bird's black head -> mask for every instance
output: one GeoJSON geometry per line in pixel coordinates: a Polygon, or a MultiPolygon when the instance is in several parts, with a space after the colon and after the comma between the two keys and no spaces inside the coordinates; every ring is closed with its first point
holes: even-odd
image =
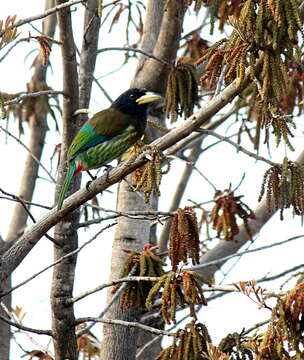
{"type": "Polygon", "coordinates": [[[161,99],[161,97],[155,93],[151,92],[144,88],[131,88],[120,95],[113,103],[111,107],[129,116],[130,116],[138,121],[146,122],[147,114],[147,108],[150,103],[157,100],[161,99]]]}

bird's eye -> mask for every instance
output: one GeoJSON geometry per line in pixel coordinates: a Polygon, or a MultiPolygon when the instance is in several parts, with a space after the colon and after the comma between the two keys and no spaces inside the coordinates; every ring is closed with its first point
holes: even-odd
{"type": "Polygon", "coordinates": [[[133,94],[131,94],[130,97],[130,99],[133,99],[131,100],[135,99],[135,95],[133,94]]]}

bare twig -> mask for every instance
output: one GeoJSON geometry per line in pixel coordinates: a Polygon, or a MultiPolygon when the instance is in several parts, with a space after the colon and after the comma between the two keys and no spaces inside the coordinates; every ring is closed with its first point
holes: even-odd
{"type": "MultiPolygon", "coordinates": [[[[99,315],[98,318],[103,318],[103,317],[108,311],[115,302],[117,301],[121,294],[124,290],[127,285],[127,282],[126,282],[122,284],[111,299],[106,305],[106,306],[99,315]]],[[[76,334],[77,338],[78,338],[89,331],[96,323],[93,323],[89,325],[76,334]]],[[[129,274],[129,278],[130,277],[135,274],[136,269],[136,265],[134,265],[129,274]]]]}
{"type": "Polygon", "coordinates": [[[103,52],[110,51],[121,51],[134,52],[139,53],[153,59],[162,63],[168,66],[171,66],[168,62],[156,56],[141,49],[136,48],[124,47],[106,47],[108,48],[103,48],[98,50],[97,52],[98,54],[103,52]]]}
{"type": "Polygon", "coordinates": [[[0,298],[1,298],[9,294],[18,288],[26,284],[47,270],[53,267],[69,257],[73,256],[81,251],[84,247],[88,245],[93,241],[104,231],[117,224],[116,222],[110,224],[106,226],[100,230],[91,238],[78,248],[75,250],[67,254],[56,261],[52,263],[38,272],[34,274],[27,279],[16,285],[10,289],[9,290],[5,290],[0,294],[0,298]]]}
{"type": "Polygon", "coordinates": [[[67,300],[67,303],[70,304],[74,303],[86,297],[87,296],[97,292],[103,289],[123,282],[136,281],[146,281],[155,282],[159,280],[159,277],[137,276],[129,276],[124,278],[123,278],[111,281],[111,282],[100,285],[95,288],[82,293],[75,297],[67,300]]]}
{"type": "Polygon", "coordinates": [[[272,166],[277,166],[278,164],[266,158],[251,152],[245,149],[245,148],[234,142],[227,137],[221,135],[211,130],[202,129],[198,129],[195,131],[202,133],[213,136],[232,145],[233,146],[238,150],[236,151],[240,151],[253,158],[257,160],[262,161],[272,166]]]}
{"type": "Polygon", "coordinates": [[[45,335],[52,336],[52,334],[51,330],[45,330],[37,329],[25,326],[10,320],[0,315],[0,319],[8,324],[17,328],[21,330],[37,334],[41,335],[45,335]]]}
{"type": "Polygon", "coordinates": [[[75,321],[75,325],[78,325],[85,322],[92,322],[109,324],[114,325],[120,325],[130,327],[135,327],[158,335],[173,336],[174,336],[174,334],[167,331],[158,329],[136,322],[131,322],[119,320],[111,319],[104,319],[91,317],[88,317],[84,318],[80,318],[75,321]]]}
{"type": "Polygon", "coordinates": [[[10,105],[12,104],[16,104],[28,98],[41,96],[46,95],[57,95],[62,94],[60,95],[69,96],[62,91],[48,90],[42,90],[40,91],[31,93],[27,93],[23,94],[20,96],[4,102],[4,106],[10,105]]]}
{"type": "Polygon", "coordinates": [[[264,320],[255,324],[251,327],[247,329],[241,334],[246,335],[260,327],[264,325],[265,325],[271,321],[271,319],[266,319],[268,320],[264,320]]]}
{"type": "MultiPolygon", "coordinates": [[[[23,199],[24,204],[32,206],[34,206],[42,208],[48,210],[52,209],[52,207],[36,203],[24,200],[23,199]]],[[[17,200],[17,199],[6,196],[0,196],[0,199],[2,199],[10,201],[19,202],[19,200],[17,200]]]]}
{"type": "Polygon", "coordinates": [[[27,150],[28,152],[39,166],[44,170],[52,181],[54,184],[56,181],[55,179],[50,173],[39,160],[25,144],[18,138],[10,132],[4,128],[0,125],[0,130],[1,130],[11,137],[27,150]]]}
{"type": "Polygon", "coordinates": [[[211,261],[210,261],[200,265],[196,265],[189,268],[185,268],[185,270],[194,270],[194,271],[207,267],[211,265],[218,264],[226,261],[232,258],[242,256],[242,255],[267,249],[282,245],[289,242],[299,239],[304,237],[304,235],[300,235],[287,239],[283,240],[283,241],[264,246],[254,249],[242,251],[238,253],[233,254],[211,261]]]}
{"type": "MultiPolygon", "coordinates": [[[[19,20],[16,24],[12,25],[15,27],[19,27],[30,22],[38,20],[46,17],[65,8],[75,5],[79,3],[84,3],[88,0],[72,0],[63,4],[58,5],[40,14],[23,19],[19,20]]],[[[2,36],[3,32],[2,33],[1,31],[0,36],[2,36]]]]}
{"type": "Polygon", "coordinates": [[[12,44],[14,45],[11,45],[0,59],[0,62],[2,62],[9,54],[19,43],[24,42],[28,42],[28,36],[27,38],[23,38],[19,39],[12,44]]]}
{"type": "Polygon", "coordinates": [[[17,202],[20,203],[23,208],[33,222],[36,223],[36,221],[35,219],[29,210],[26,205],[27,205],[24,201],[24,200],[19,197],[18,196],[7,192],[0,188],[0,192],[7,196],[11,197],[13,199],[17,202]]]}

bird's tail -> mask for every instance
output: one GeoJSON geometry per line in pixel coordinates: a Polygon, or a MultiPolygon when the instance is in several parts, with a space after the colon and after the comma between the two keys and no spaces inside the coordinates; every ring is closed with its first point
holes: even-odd
{"type": "Polygon", "coordinates": [[[59,195],[57,207],[57,210],[59,210],[63,207],[62,206],[64,200],[70,184],[72,180],[72,178],[75,173],[76,168],[76,164],[77,163],[73,162],[69,164],[68,171],[63,185],[59,195]]]}

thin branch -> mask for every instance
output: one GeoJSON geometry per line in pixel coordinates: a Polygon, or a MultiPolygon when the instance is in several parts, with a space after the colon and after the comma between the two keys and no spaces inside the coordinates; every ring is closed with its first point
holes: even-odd
{"type": "Polygon", "coordinates": [[[211,261],[207,262],[203,264],[193,266],[189,268],[185,268],[185,270],[193,270],[195,271],[206,267],[224,262],[232,258],[242,256],[242,255],[267,249],[282,245],[289,242],[299,239],[304,237],[304,235],[299,235],[282,241],[268,245],[267,245],[254,249],[242,251],[238,253],[233,254],[211,261]]]}
{"type": "MultiPolygon", "coordinates": [[[[36,223],[36,221],[34,217],[26,205],[27,205],[23,199],[16,195],[12,194],[9,193],[0,188],[0,192],[7,196],[10,196],[12,199],[21,204],[22,207],[27,214],[30,219],[31,219],[33,223],[36,223]]],[[[59,245],[53,238],[46,233],[45,232],[44,236],[51,241],[57,245],[59,245]]]]}
{"type": "MultiPolygon", "coordinates": [[[[295,266],[282,272],[268,277],[265,276],[261,278],[257,279],[255,279],[256,284],[257,284],[274,280],[278,279],[288,274],[304,267],[304,264],[300,264],[300,265],[295,266]]],[[[230,292],[218,292],[220,293],[214,294],[206,298],[208,303],[213,300],[217,299],[229,293],[230,292]]]]}
{"type": "Polygon", "coordinates": [[[282,277],[291,273],[304,267],[304,264],[300,264],[293,267],[283,271],[277,274],[270,276],[265,276],[261,278],[256,280],[257,283],[264,282],[272,281],[282,277]]]}
{"type": "Polygon", "coordinates": [[[60,95],[69,96],[62,91],[48,90],[41,90],[41,91],[30,93],[23,94],[20,96],[4,102],[4,106],[10,105],[12,104],[16,104],[28,98],[41,96],[46,95],[57,95],[62,94],[60,95]]]}
{"type": "Polygon", "coordinates": [[[210,11],[209,7],[206,7],[203,19],[201,25],[200,25],[196,28],[187,33],[181,37],[181,40],[185,40],[186,39],[193,34],[200,31],[200,30],[208,24],[207,21],[210,15],[210,11]]]}
{"type": "MultiPolygon", "coordinates": [[[[122,284],[111,299],[106,305],[106,306],[99,315],[98,318],[102,318],[108,311],[115,302],[117,301],[121,294],[124,290],[127,285],[127,282],[126,282],[122,284]]],[[[84,334],[91,330],[91,328],[97,323],[92,323],[80,331],[76,334],[77,338],[78,338],[84,334]]],[[[129,273],[129,277],[130,277],[135,274],[136,269],[136,265],[135,264],[129,273]]]]}
{"type": "MultiPolygon", "coordinates": [[[[105,288],[113,286],[120,283],[133,281],[146,281],[155,282],[159,281],[160,277],[138,276],[130,276],[121,278],[98,286],[90,290],[83,292],[76,296],[72,298],[67,300],[67,304],[72,304],[84,298],[105,288]]],[[[283,276],[304,266],[304,264],[300,264],[279,274],[273,276],[268,278],[264,277],[255,281],[258,283],[273,280],[283,276]]],[[[220,286],[214,286],[202,289],[202,291],[207,292],[221,291],[222,292],[233,292],[238,290],[233,287],[225,285],[220,286]]],[[[276,244],[267,245],[267,246],[255,249],[254,251],[264,250],[265,248],[269,248],[277,245],[281,245],[284,243],[291,241],[291,239],[288,239],[276,244]]],[[[247,254],[248,252],[252,252],[253,250],[248,250],[242,253],[247,254]]],[[[194,268],[192,266],[191,270],[194,268]]],[[[300,236],[303,237],[304,235],[300,236]]]]}
{"type": "MultiPolygon", "coordinates": [[[[200,140],[203,137],[205,137],[205,135],[199,132],[196,132],[191,134],[174,145],[166,152],[166,155],[171,155],[176,153],[182,150],[184,150],[190,147],[192,147],[195,142],[200,140]]],[[[232,115],[238,110],[238,106],[234,105],[225,114],[221,116],[216,120],[205,125],[204,124],[204,129],[208,130],[208,129],[212,130],[212,129],[216,128],[223,123],[232,115]]],[[[201,150],[205,152],[205,149],[201,150]]]]}
{"type": "Polygon", "coordinates": [[[95,288],[87,291],[80,294],[79,295],[67,300],[67,304],[72,304],[86,297],[87,296],[97,292],[103,289],[120,283],[132,281],[144,281],[157,282],[159,279],[159,277],[139,276],[129,276],[124,278],[123,278],[111,281],[112,282],[101,284],[103,285],[98,286],[95,288]]]}
{"type": "Polygon", "coordinates": [[[98,206],[89,204],[91,205],[87,205],[89,206],[93,208],[93,209],[100,210],[106,212],[112,212],[113,214],[114,215],[109,215],[105,217],[101,217],[90,220],[80,223],[79,223],[78,227],[83,227],[95,224],[99,224],[100,222],[108,220],[115,219],[119,217],[124,217],[132,219],[145,220],[151,220],[149,221],[158,220],[163,220],[163,218],[170,217],[174,215],[174,212],[151,211],[141,211],[127,212],[123,212],[107,209],[102,208],[98,206]]]}
{"type": "Polygon", "coordinates": [[[30,333],[33,332],[37,334],[48,335],[53,337],[53,336],[52,332],[47,330],[35,329],[23,326],[20,322],[19,318],[18,317],[14,312],[9,310],[6,305],[2,302],[0,302],[0,305],[3,310],[7,315],[10,318],[8,319],[2,316],[0,318],[3,321],[8,324],[18,328],[20,332],[26,336],[30,342],[31,342],[47,354],[51,356],[53,355],[45,348],[45,347],[40,344],[34,339],[30,333]]]}
{"type": "Polygon", "coordinates": [[[18,288],[26,284],[47,270],[53,267],[68,258],[80,252],[84,247],[88,245],[93,241],[104,231],[117,224],[116,222],[106,226],[99,231],[91,238],[87,241],[81,246],[75,250],[65,255],[56,261],[52,263],[38,272],[34,274],[25,280],[11,288],[12,289],[5,290],[1,293],[0,294],[0,298],[1,298],[9,294],[18,288]]]}
{"type": "Polygon", "coordinates": [[[271,321],[271,319],[267,319],[257,323],[251,327],[247,329],[241,334],[246,335],[260,327],[264,325],[265,325],[271,321]]]}
{"type": "MultiPolygon", "coordinates": [[[[51,210],[52,208],[52,207],[36,203],[24,200],[23,199],[24,204],[28,205],[33,206],[39,207],[47,210],[51,210]]],[[[2,199],[10,201],[18,202],[20,201],[14,198],[4,196],[0,196],[0,199],[2,199]]],[[[1,192],[1,188],[0,190],[1,192]]]]}
{"type": "Polygon", "coordinates": [[[21,330],[37,334],[42,335],[47,335],[52,337],[53,335],[51,330],[46,330],[36,329],[29,327],[27,327],[25,326],[10,320],[0,315],[0,320],[1,320],[12,326],[13,326],[21,330]]]}
{"type": "MultiPolygon", "coordinates": [[[[30,22],[38,20],[46,17],[65,8],[75,5],[79,3],[84,3],[88,0],[72,0],[63,4],[58,5],[40,14],[34,16],[19,20],[16,24],[13,25],[13,27],[19,27],[30,22]]],[[[0,35],[1,37],[3,34],[3,32],[1,32],[0,35]]]]}
{"type": "Polygon", "coordinates": [[[168,62],[156,56],[141,49],[136,48],[124,47],[106,47],[108,48],[103,48],[98,50],[97,52],[98,54],[103,52],[110,51],[125,51],[139,53],[150,58],[151,58],[168,66],[172,66],[168,62]]]}
{"type": "Polygon", "coordinates": [[[0,188],[0,192],[7,196],[8,196],[15,200],[16,202],[20,203],[23,208],[33,222],[36,223],[36,221],[32,214],[31,213],[26,205],[26,204],[23,199],[22,199],[16,195],[12,194],[9,193],[0,188]]]}
{"type": "Polygon", "coordinates": [[[1,126],[0,125],[0,130],[1,130],[11,137],[27,150],[28,152],[39,166],[45,171],[51,180],[55,183],[56,181],[49,171],[48,171],[35,155],[32,152],[23,142],[14,135],[7,130],[1,126]]]}
{"type": "Polygon", "coordinates": [[[105,319],[90,317],[86,317],[84,318],[80,318],[75,321],[75,325],[78,325],[82,323],[89,322],[103,323],[113,325],[120,325],[130,327],[134,327],[159,335],[170,336],[174,336],[174,334],[167,331],[154,328],[137,322],[131,322],[119,320],[111,319],[105,319]]]}
{"type": "Polygon", "coordinates": [[[7,49],[6,53],[4,53],[4,55],[0,58],[0,62],[2,62],[9,54],[19,43],[24,42],[28,42],[28,36],[27,38],[23,38],[19,39],[18,40],[14,42],[14,44],[7,49]]]}
{"type": "Polygon", "coordinates": [[[200,176],[211,186],[214,191],[218,190],[217,189],[215,185],[196,167],[198,166],[193,166],[193,169],[197,171],[200,176]]]}
{"type": "Polygon", "coordinates": [[[225,64],[223,67],[219,77],[219,79],[216,85],[216,90],[215,88],[214,96],[217,96],[220,92],[222,88],[224,82],[224,78],[228,69],[228,64],[225,64]]]}
{"type": "Polygon", "coordinates": [[[230,138],[221,135],[211,130],[199,129],[196,130],[196,131],[204,134],[213,136],[232,145],[233,146],[238,150],[236,151],[240,151],[249,156],[257,160],[263,161],[264,162],[272,166],[277,166],[278,164],[266,158],[251,152],[245,149],[245,148],[229,139],[230,138]]]}

